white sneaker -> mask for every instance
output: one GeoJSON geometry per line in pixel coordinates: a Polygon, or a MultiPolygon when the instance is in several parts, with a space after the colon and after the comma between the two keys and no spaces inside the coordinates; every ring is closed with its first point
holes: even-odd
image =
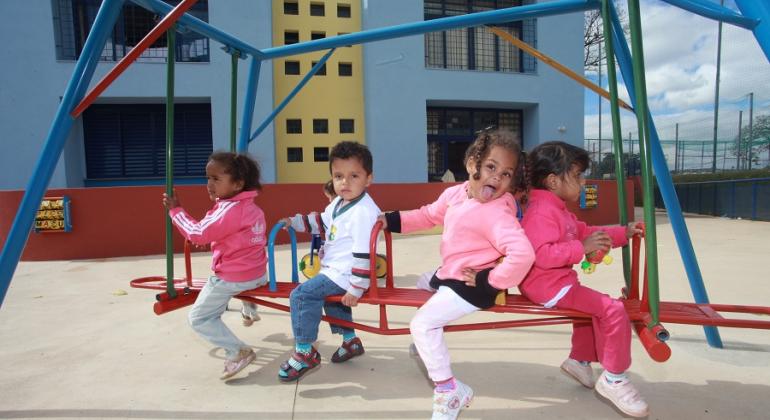
{"type": "Polygon", "coordinates": [[[245,313],[242,313],[242,324],[247,327],[251,326],[253,323],[261,320],[261,317],[255,312],[255,313],[250,315],[245,313]]]}
{"type": "Polygon", "coordinates": [[[594,388],[593,368],[589,365],[583,365],[578,361],[568,357],[561,365],[561,370],[566,374],[574,379],[587,388],[594,388]]]}
{"type": "Polygon", "coordinates": [[[595,386],[596,391],[602,396],[614,404],[619,410],[628,415],[634,417],[646,417],[649,413],[649,406],[643,399],[634,385],[627,379],[613,383],[608,383],[604,373],[602,373],[598,379],[595,386]]]}
{"type": "Polygon", "coordinates": [[[461,409],[470,406],[473,398],[473,390],[468,386],[456,379],[456,386],[455,390],[448,392],[438,392],[434,390],[433,405],[433,411],[432,420],[452,420],[456,419],[461,409]]]}

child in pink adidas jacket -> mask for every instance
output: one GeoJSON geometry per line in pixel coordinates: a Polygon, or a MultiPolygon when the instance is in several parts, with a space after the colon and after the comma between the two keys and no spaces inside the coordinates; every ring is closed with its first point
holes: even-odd
{"type": "Polygon", "coordinates": [[[265,220],[264,213],[254,202],[260,188],[260,172],[257,163],[246,155],[227,152],[216,152],[210,156],[206,167],[207,187],[210,198],[216,203],[200,222],[191,217],[181,206],[177,197],[164,195],[163,201],[174,224],[185,238],[198,245],[210,244],[213,256],[212,269],[214,273],[199,294],[189,314],[189,321],[193,329],[202,337],[225,350],[226,358],[221,379],[225,380],[235,375],[255,359],[255,352],[247,345],[236,337],[221,319],[229,300],[240,293],[266,284],[265,220]]]}
{"type": "Polygon", "coordinates": [[[435,202],[416,210],[386,213],[385,218],[387,228],[394,232],[410,232],[443,225],[441,248],[442,264],[431,280],[431,287],[439,289],[418,311],[409,325],[414,343],[435,385],[434,396],[434,418],[455,418],[461,409],[469,405],[473,396],[472,389],[453,377],[448,349],[443,337],[443,327],[455,320],[482,309],[492,307],[498,292],[519,285],[534,262],[534,252],[517,220],[517,208],[512,194],[516,185],[521,150],[518,142],[508,131],[483,131],[466,151],[465,162],[471,180],[446,189],[435,202]]]}
{"type": "Polygon", "coordinates": [[[529,154],[527,163],[528,179],[531,189],[528,195],[528,205],[522,220],[522,225],[536,253],[535,264],[518,289],[529,299],[544,306],[577,310],[592,315],[592,324],[573,324],[572,351],[561,366],[562,370],[587,388],[593,388],[627,414],[636,418],[648,415],[648,406],[625,374],[631,363],[630,352],[631,326],[623,302],[581,284],[573,267],[588,253],[626,245],[629,237],[642,232],[632,225],[601,227],[586,225],[567,209],[566,202],[578,202],[584,180],[582,176],[590,161],[586,150],[563,142],[549,142],[538,145],[529,154]],[[595,383],[590,362],[599,361],[605,370],[595,383]]]}

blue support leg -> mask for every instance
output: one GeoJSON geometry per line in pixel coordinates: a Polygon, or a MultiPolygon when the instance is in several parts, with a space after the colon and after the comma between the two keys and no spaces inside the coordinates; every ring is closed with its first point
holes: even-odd
{"type": "Polygon", "coordinates": [[[736,0],[736,4],[743,15],[747,17],[759,20],[760,22],[752,31],[767,59],[770,60],[770,2],[766,1],[750,0],[736,0]]]}
{"type": "Polygon", "coordinates": [[[111,32],[121,11],[124,0],[105,0],[101,5],[60,104],[41,153],[25,192],[0,256],[0,306],[1,306],[32,226],[36,212],[50,180],[74,121],[70,114],[72,109],[83,97],[91,79],[108,36],[111,32]]]}
{"type": "Polygon", "coordinates": [[[248,152],[249,137],[253,120],[253,115],[255,106],[256,96],[261,67],[261,61],[254,56],[252,56],[250,61],[249,74],[243,106],[242,122],[239,136],[238,147],[238,152],[248,152]]]}
{"type": "MultiPolygon", "coordinates": [[[[651,157],[654,174],[667,210],[671,225],[674,232],[680,254],[687,273],[691,289],[696,303],[708,304],[709,301],[692,243],[673,184],[652,116],[648,115],[651,144],[651,157]]],[[[616,10],[610,1],[613,29],[613,41],[617,60],[632,103],[636,104],[635,91],[630,51],[625,39],[622,35],[624,33],[619,21],[616,10]]],[[[721,349],[723,345],[717,327],[705,326],[704,331],[709,345],[721,349]]]]}

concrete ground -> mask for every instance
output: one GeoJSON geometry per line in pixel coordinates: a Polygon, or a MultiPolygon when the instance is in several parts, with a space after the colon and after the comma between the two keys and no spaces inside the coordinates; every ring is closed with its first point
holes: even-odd
{"type": "MultiPolygon", "coordinates": [[[[257,361],[228,383],[218,380],[224,353],[196,336],[186,323],[188,307],[159,317],[153,314],[154,291],[128,288],[130,279],[166,272],[163,256],[98,260],[20,263],[0,313],[0,418],[386,419],[428,419],[431,411],[431,386],[414,359],[409,357],[410,336],[380,336],[361,332],[367,354],[341,366],[327,363],[339,340],[323,325],[318,346],[325,360],[321,368],[297,384],[281,384],[275,374],[292,349],[289,314],[261,308],[262,320],[247,328],[241,325],[236,301],[224,317],[233,330],[257,351],[257,361]]],[[[559,365],[569,352],[570,330],[567,326],[452,333],[447,335],[456,376],[475,388],[474,404],[460,414],[462,419],[614,419],[624,417],[594,393],[560,374],[559,365]]],[[[770,408],[770,330],[720,329],[724,349],[708,347],[701,327],[670,324],[672,356],[665,364],[652,361],[636,339],[632,343],[633,361],[630,375],[650,404],[652,419],[768,419],[770,408]]],[[[694,216],[686,218],[712,302],[751,305],[770,305],[770,293],[766,264],[770,251],[770,223],[694,216]]],[[[399,236],[394,242],[396,283],[411,286],[419,274],[437,266],[439,236],[399,236]]],[[[658,214],[661,297],[669,302],[693,300],[666,216],[658,214]]],[[[592,276],[583,276],[584,283],[617,296],[621,283],[620,251],[613,251],[617,263],[600,267],[592,276]]],[[[406,326],[414,310],[409,308],[390,308],[393,326],[406,326]]],[[[197,278],[208,275],[209,255],[197,254],[192,265],[197,278]]],[[[363,305],[353,312],[358,320],[376,322],[375,308],[363,305]]],[[[279,277],[287,280],[289,252],[284,248],[278,251],[279,277]]],[[[474,320],[501,319],[502,315],[484,313],[473,315],[474,320]]]]}

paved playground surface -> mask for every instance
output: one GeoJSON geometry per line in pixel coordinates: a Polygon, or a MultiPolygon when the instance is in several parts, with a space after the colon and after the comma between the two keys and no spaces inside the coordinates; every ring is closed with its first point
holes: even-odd
{"type": "MultiPolygon", "coordinates": [[[[258,359],[228,383],[218,380],[224,353],[196,336],[186,323],[188,307],[159,317],[153,314],[154,291],[128,288],[129,279],[165,273],[164,256],[111,259],[20,263],[0,313],[0,418],[259,419],[414,419],[430,418],[432,388],[416,361],[409,356],[410,336],[381,336],[360,332],[367,354],[342,365],[332,365],[328,359],[339,343],[323,325],[318,345],[324,359],[322,367],[296,384],[280,384],[276,377],[279,364],[289,356],[292,347],[289,314],[269,309],[260,309],[262,320],[247,328],[240,325],[239,303],[234,300],[224,318],[234,331],[255,349],[258,359]]],[[[461,419],[616,419],[624,417],[594,393],[562,375],[558,367],[569,351],[570,334],[568,325],[447,334],[456,376],[474,388],[476,396],[472,406],[461,413],[461,419]]],[[[663,364],[652,361],[634,336],[631,376],[651,406],[651,419],[768,419],[770,410],[770,330],[720,329],[724,350],[708,347],[701,327],[670,324],[672,358],[663,364]]],[[[767,261],[770,255],[770,223],[692,216],[687,221],[712,303],[770,305],[767,261]]],[[[438,265],[438,235],[398,236],[394,241],[396,284],[413,285],[418,275],[438,265]]],[[[658,213],[658,228],[662,300],[693,301],[667,217],[658,213]]],[[[583,282],[616,296],[621,286],[620,251],[612,251],[617,262],[583,278],[583,282]]],[[[390,308],[392,326],[407,326],[414,308],[390,308]]],[[[208,276],[209,255],[201,252],[192,258],[195,277],[208,276]]],[[[279,279],[288,279],[290,251],[284,246],[277,253],[279,279]]],[[[377,322],[375,307],[360,306],[353,312],[357,320],[377,322]]],[[[500,320],[502,315],[478,313],[471,320],[500,320]]],[[[184,269],[179,257],[176,270],[184,269]]],[[[307,244],[300,244],[301,256],[307,244]]]]}

